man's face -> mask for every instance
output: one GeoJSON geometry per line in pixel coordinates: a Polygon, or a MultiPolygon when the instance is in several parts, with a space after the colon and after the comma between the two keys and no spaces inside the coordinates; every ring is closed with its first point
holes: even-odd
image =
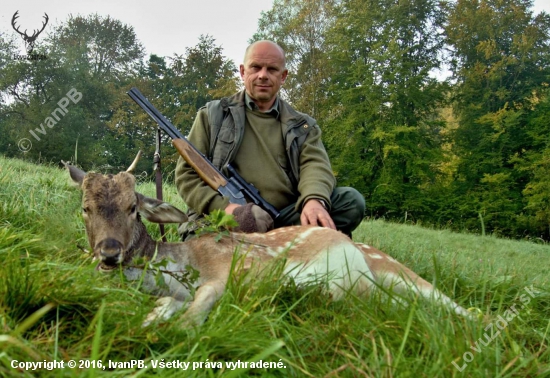
{"type": "Polygon", "coordinates": [[[245,63],[240,65],[240,73],[244,83],[246,91],[262,111],[268,110],[274,102],[277,94],[288,73],[284,66],[284,57],[282,51],[274,44],[267,42],[259,42],[252,46],[245,58],[245,63]]]}

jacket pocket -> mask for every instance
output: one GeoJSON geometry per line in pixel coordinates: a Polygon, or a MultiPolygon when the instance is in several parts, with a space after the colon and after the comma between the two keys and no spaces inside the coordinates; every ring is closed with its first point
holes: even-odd
{"type": "Polygon", "coordinates": [[[226,164],[230,154],[233,149],[235,142],[235,130],[234,126],[232,127],[221,127],[215,142],[215,145],[212,156],[212,162],[219,170],[226,164]]]}

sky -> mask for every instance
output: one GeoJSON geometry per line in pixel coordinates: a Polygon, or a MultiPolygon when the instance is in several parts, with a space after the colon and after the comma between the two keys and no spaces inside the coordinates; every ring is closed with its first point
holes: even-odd
{"type": "MultiPolygon", "coordinates": [[[[87,15],[95,13],[105,16],[110,16],[134,27],[138,39],[144,45],[147,57],[152,53],[162,56],[172,56],[176,53],[184,55],[186,47],[193,47],[198,43],[200,35],[212,35],[217,45],[223,47],[223,55],[233,60],[237,67],[241,63],[249,40],[256,31],[261,12],[270,10],[274,0],[146,0],[97,0],[93,1],[61,0],[37,1],[3,0],[0,9],[0,31],[12,33],[11,19],[15,12],[19,11],[18,25],[21,31],[28,29],[28,34],[42,25],[44,12],[49,15],[49,23],[44,32],[51,30],[50,25],[58,24],[67,19],[69,15],[87,15]]],[[[21,39],[21,53],[24,54],[24,45],[21,39]]]]}
{"type": "MultiPolygon", "coordinates": [[[[60,0],[39,1],[35,0],[2,0],[0,11],[0,32],[14,33],[11,24],[12,15],[18,10],[20,16],[17,23],[21,30],[33,30],[41,26],[44,12],[49,15],[49,23],[44,32],[47,33],[51,25],[59,24],[67,19],[69,15],[87,15],[95,13],[105,16],[110,16],[134,27],[137,37],[144,46],[147,56],[152,53],[162,56],[172,56],[176,53],[184,55],[186,47],[193,47],[198,43],[200,35],[210,35],[223,50],[223,54],[234,62],[237,67],[241,63],[249,40],[256,31],[261,12],[270,10],[274,0],[145,0],[96,0],[92,1],[60,0]]],[[[550,14],[550,0],[535,0],[534,12],[537,13],[543,10],[550,14]]],[[[24,54],[24,45],[21,39],[21,53],[24,54]]]]}

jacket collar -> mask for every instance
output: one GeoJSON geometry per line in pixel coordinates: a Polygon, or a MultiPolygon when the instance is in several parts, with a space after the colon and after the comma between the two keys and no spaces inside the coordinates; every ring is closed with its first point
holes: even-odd
{"type": "MultiPolygon", "coordinates": [[[[286,128],[293,128],[298,126],[302,126],[307,121],[303,114],[298,112],[284,100],[279,96],[278,97],[279,116],[282,124],[286,126],[286,128]]],[[[243,116],[245,109],[244,109],[246,102],[246,92],[247,91],[243,90],[230,97],[222,100],[222,107],[235,107],[242,108],[243,116]]]]}
{"type": "MultiPolygon", "coordinates": [[[[272,115],[276,118],[278,118],[280,114],[279,107],[279,96],[277,96],[272,106],[268,111],[263,112],[261,113],[272,115]]],[[[248,109],[254,111],[260,111],[259,108],[252,98],[251,98],[245,90],[245,103],[248,109]]]]}

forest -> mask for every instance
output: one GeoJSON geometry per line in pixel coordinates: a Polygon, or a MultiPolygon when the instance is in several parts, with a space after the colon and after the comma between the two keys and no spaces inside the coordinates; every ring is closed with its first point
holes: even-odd
{"type": "MultiPolygon", "coordinates": [[[[532,12],[532,0],[275,0],[272,9],[261,14],[257,30],[250,40],[270,39],[280,44],[286,52],[289,76],[280,94],[299,110],[316,117],[339,185],[356,187],[365,197],[368,217],[513,238],[547,241],[550,237],[550,14],[532,12]]],[[[71,16],[35,44],[33,53],[46,59],[15,59],[21,50],[21,40],[10,34],[0,34],[0,155],[48,164],[70,159],[87,170],[117,171],[129,164],[139,148],[145,156],[138,169],[146,180],[152,178],[152,160],[156,130],[151,120],[125,93],[135,85],[184,134],[188,132],[198,109],[210,100],[227,96],[242,88],[236,64],[227,58],[213,37],[203,34],[197,44],[174,56],[147,55],[132,26],[102,14],[84,16],[71,16]]],[[[163,140],[163,166],[168,181],[178,156],[167,140],[163,140]]]]}

